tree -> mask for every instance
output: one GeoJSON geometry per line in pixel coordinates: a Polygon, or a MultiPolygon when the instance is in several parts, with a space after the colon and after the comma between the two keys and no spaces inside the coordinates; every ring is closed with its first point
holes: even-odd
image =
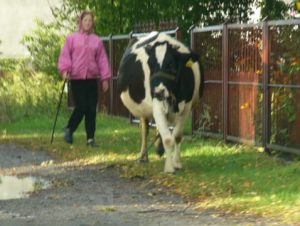
{"type": "Polygon", "coordinates": [[[255,0],[241,0],[237,1],[223,0],[214,1],[204,0],[200,1],[190,0],[143,0],[145,1],[137,0],[63,0],[62,2],[63,6],[70,11],[78,13],[79,12],[86,9],[93,11],[96,19],[96,26],[95,30],[102,35],[107,35],[111,33],[127,33],[133,30],[135,24],[139,23],[152,21],[157,24],[163,19],[175,19],[183,31],[187,31],[191,25],[210,25],[222,23],[226,21],[234,23],[237,22],[247,22],[252,12],[251,6],[252,6],[255,0]]]}
{"type": "MultiPolygon", "coordinates": [[[[110,34],[122,34],[131,32],[134,28],[136,24],[151,21],[157,25],[163,19],[176,20],[182,32],[184,41],[188,44],[189,38],[188,30],[191,25],[202,26],[221,24],[225,22],[232,23],[247,23],[252,12],[252,6],[258,0],[239,0],[235,1],[227,0],[218,0],[214,1],[206,0],[133,0],[61,0],[60,6],[52,8],[52,13],[55,17],[55,21],[49,24],[45,24],[41,21],[37,21],[37,27],[32,33],[25,36],[23,42],[28,48],[33,60],[33,64],[37,70],[56,75],[58,74],[56,69],[57,59],[66,34],[76,30],[79,13],[84,10],[89,10],[93,12],[95,16],[95,32],[102,36],[106,36],[110,34]]],[[[286,9],[280,0],[261,0],[257,2],[263,9],[263,15],[269,14],[273,18],[281,15],[286,9]],[[266,9],[273,9],[269,11],[266,9]]]]}
{"type": "Polygon", "coordinates": [[[30,56],[32,60],[32,64],[35,70],[38,71],[43,72],[49,75],[56,76],[58,77],[57,62],[61,47],[64,40],[64,35],[63,37],[57,28],[57,25],[53,23],[47,24],[39,20],[36,20],[36,24],[37,26],[35,30],[28,34],[23,37],[22,42],[27,48],[30,53],[30,56]]]}
{"type": "MultiPolygon", "coordinates": [[[[0,39],[0,46],[2,42],[0,39]]],[[[0,56],[2,54],[1,50],[0,52],[0,56]]]]}
{"type": "Polygon", "coordinates": [[[269,20],[274,20],[283,19],[287,18],[288,15],[287,14],[289,8],[288,4],[281,0],[263,0],[258,2],[258,6],[261,7],[261,19],[266,18],[269,20]]]}

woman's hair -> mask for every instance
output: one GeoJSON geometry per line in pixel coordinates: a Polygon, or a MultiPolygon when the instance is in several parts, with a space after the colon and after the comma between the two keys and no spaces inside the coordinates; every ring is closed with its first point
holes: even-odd
{"type": "Polygon", "coordinates": [[[80,15],[79,17],[78,26],[79,31],[82,31],[82,22],[83,18],[87,15],[90,15],[92,19],[92,26],[90,31],[89,32],[89,33],[93,32],[94,24],[94,16],[92,12],[88,11],[83,11],[80,15]]]}

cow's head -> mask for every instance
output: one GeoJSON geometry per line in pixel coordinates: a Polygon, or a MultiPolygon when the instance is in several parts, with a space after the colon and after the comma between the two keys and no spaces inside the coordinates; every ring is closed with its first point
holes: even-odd
{"type": "Polygon", "coordinates": [[[189,50],[184,52],[180,50],[180,45],[176,45],[167,41],[161,41],[155,43],[151,45],[146,46],[145,49],[149,57],[148,59],[148,63],[150,70],[151,88],[151,92],[152,98],[156,98],[159,100],[167,100],[169,104],[176,108],[176,104],[178,101],[178,95],[181,88],[182,82],[183,76],[189,76],[193,79],[191,68],[194,62],[198,61],[198,55],[189,50]]]}

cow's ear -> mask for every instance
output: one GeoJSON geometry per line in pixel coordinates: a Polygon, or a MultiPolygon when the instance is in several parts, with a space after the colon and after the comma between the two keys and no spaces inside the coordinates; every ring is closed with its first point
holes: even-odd
{"type": "Polygon", "coordinates": [[[129,42],[127,46],[127,48],[128,48],[134,45],[138,40],[136,37],[132,37],[129,42]]]}
{"type": "Polygon", "coordinates": [[[198,62],[198,55],[193,52],[189,52],[191,53],[179,53],[179,59],[178,69],[177,78],[179,78],[181,74],[185,74],[186,72],[190,70],[195,62],[198,62]]]}
{"type": "Polygon", "coordinates": [[[192,51],[191,53],[186,56],[186,59],[185,66],[191,68],[194,63],[199,61],[199,55],[195,52],[192,51]]]}

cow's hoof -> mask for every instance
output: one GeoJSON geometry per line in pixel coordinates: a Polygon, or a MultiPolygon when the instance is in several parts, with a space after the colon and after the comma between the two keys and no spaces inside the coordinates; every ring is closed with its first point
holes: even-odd
{"type": "Polygon", "coordinates": [[[175,174],[176,172],[175,168],[173,171],[166,171],[165,169],[164,173],[169,174],[175,174]]]}
{"type": "Polygon", "coordinates": [[[181,170],[183,167],[181,163],[173,163],[173,168],[174,166],[175,170],[181,170]]]}
{"type": "Polygon", "coordinates": [[[175,168],[165,168],[164,171],[164,173],[173,174],[176,172],[175,168]]]}
{"type": "Polygon", "coordinates": [[[148,163],[149,161],[148,157],[140,157],[140,158],[136,160],[140,163],[148,163]]]}

